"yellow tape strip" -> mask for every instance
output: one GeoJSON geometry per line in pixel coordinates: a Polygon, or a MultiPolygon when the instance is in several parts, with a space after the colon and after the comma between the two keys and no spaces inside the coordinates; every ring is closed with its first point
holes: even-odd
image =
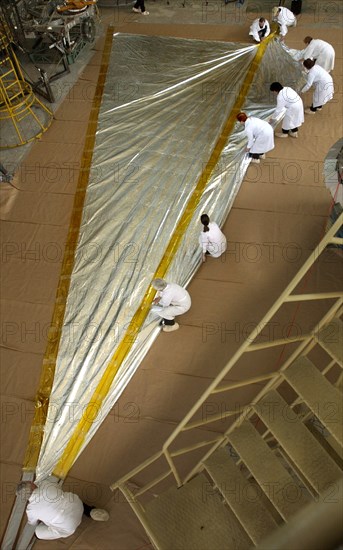
{"type": "Polygon", "coordinates": [[[98,118],[112,46],[113,32],[113,27],[109,27],[107,31],[98,81],[94,97],[87,130],[85,143],[79,176],[74,201],[73,208],[59,282],[56,294],[55,305],[48,337],[48,342],[44,356],[40,380],[35,400],[35,413],[32,423],[23,465],[24,471],[35,471],[38,460],[48,409],[50,395],[53,383],[56,363],[70,282],[70,278],[73,268],[84,201],[88,183],[98,118]]]}
{"type": "MultiPolygon", "coordinates": [[[[103,402],[109,391],[116,374],[122,363],[129,353],[143,323],[148,315],[155,292],[150,285],[139,307],[135,313],[123,338],[113,355],[81,419],[75,429],[53,474],[58,477],[64,479],[75,461],[87,434],[101,407],[103,402]]],[[[241,109],[250,86],[264,54],[268,44],[275,35],[273,33],[257,47],[257,52],[251,64],[232,111],[216,143],[210,158],[198,181],[196,186],[187,204],[177,229],[172,235],[165,252],[153,278],[159,277],[163,278],[178,248],[186,230],[191,221],[214,168],[217,163],[222,151],[225,146],[236,121],[236,116],[241,109]]]]}

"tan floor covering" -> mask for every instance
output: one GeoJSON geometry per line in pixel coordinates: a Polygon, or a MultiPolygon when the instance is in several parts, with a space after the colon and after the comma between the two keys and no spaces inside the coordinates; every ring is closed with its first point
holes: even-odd
{"type": "MultiPolygon", "coordinates": [[[[148,539],[123,497],[111,494],[107,486],[159,449],[178,421],[237,348],[291,279],[322,235],[332,199],[323,184],[322,162],[328,150],[342,135],[340,120],[342,109],[341,77],[342,71],[342,32],[317,21],[313,15],[304,13],[297,28],[290,31],[286,41],[290,47],[300,48],[303,37],[309,34],[327,40],[335,46],[337,58],[334,76],[336,83],[335,99],[317,115],[306,119],[298,140],[280,140],[261,167],[250,167],[225,226],[230,248],[223,261],[210,259],[200,269],[189,288],[194,306],[181,320],[182,329],[173,334],[161,334],[123,395],[71,471],[64,487],[74,490],[87,502],[106,506],[112,517],[106,525],[85,520],[73,536],[63,541],[38,542],[34,548],[59,548],[117,550],[140,550],[150,547],[148,539]],[[295,257],[289,243],[295,243],[295,257]],[[270,242],[275,244],[273,256],[270,242]]],[[[49,322],[51,317],[83,145],[80,138],[85,132],[100,61],[103,39],[99,39],[95,54],[72,91],[57,112],[52,127],[30,151],[13,182],[21,191],[4,186],[2,217],[2,239],[6,243],[3,267],[1,374],[2,396],[2,441],[1,460],[2,492],[2,532],[8,517],[26,446],[49,322]]],[[[211,24],[200,19],[199,11],[194,12],[193,23],[191,10],[186,10],[182,24],[173,24],[171,18],[162,19],[153,14],[154,3],[150,2],[151,15],[149,21],[135,18],[123,11],[103,10],[103,23],[115,23],[116,30],[124,32],[246,42],[248,25],[232,25],[232,21],[211,24]]],[[[268,364],[263,359],[259,365],[247,362],[230,374],[230,379],[238,379],[268,371],[278,358],[278,352],[273,351],[268,364]]],[[[315,308],[312,316],[300,314],[299,323],[304,331],[308,329],[320,309],[315,308]]],[[[240,390],[234,396],[235,403],[245,404],[253,395],[240,390]]],[[[280,331],[295,311],[291,305],[284,318],[280,318],[280,331]]],[[[316,276],[309,283],[316,287],[316,276]]]]}

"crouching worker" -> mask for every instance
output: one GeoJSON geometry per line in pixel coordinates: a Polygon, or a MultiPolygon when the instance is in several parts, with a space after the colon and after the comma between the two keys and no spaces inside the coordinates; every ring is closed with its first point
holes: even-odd
{"type": "Polygon", "coordinates": [[[251,26],[249,31],[249,35],[252,36],[255,41],[259,43],[263,41],[270,33],[270,27],[269,23],[265,18],[261,17],[262,18],[256,19],[254,20],[251,26]]]}
{"type": "Polygon", "coordinates": [[[26,512],[29,525],[36,525],[35,534],[37,538],[45,540],[52,540],[69,537],[74,533],[81,522],[83,514],[91,518],[96,521],[106,521],[110,518],[107,511],[86,505],[81,500],[77,495],[69,492],[64,492],[56,482],[45,480],[38,484],[28,481],[21,482],[18,486],[17,491],[18,496],[28,501],[26,512]]]}
{"type": "Polygon", "coordinates": [[[285,7],[274,7],[272,11],[273,17],[273,21],[277,22],[279,26],[280,38],[282,42],[288,32],[288,27],[295,27],[297,23],[297,20],[295,16],[292,11],[285,7]]]}
{"type": "Polygon", "coordinates": [[[226,237],[222,232],[219,227],[215,222],[211,222],[209,216],[206,214],[202,214],[200,219],[203,225],[203,229],[200,235],[199,240],[200,245],[202,248],[202,261],[205,262],[206,260],[206,255],[209,255],[215,258],[219,257],[226,251],[227,245],[226,237]]]}
{"type": "Polygon", "coordinates": [[[270,86],[270,90],[276,94],[277,98],[277,104],[274,113],[270,119],[270,123],[274,121],[283,113],[285,113],[282,123],[282,132],[274,134],[280,138],[288,138],[286,137],[298,138],[298,128],[304,123],[304,112],[303,101],[296,91],[289,87],[283,87],[281,83],[277,82],[273,82],[270,86]]]}
{"type": "Polygon", "coordinates": [[[248,117],[245,112],[241,112],[236,117],[240,124],[244,125],[246,134],[248,138],[246,150],[253,163],[260,163],[260,158],[265,159],[265,154],[274,148],[274,132],[272,126],[267,122],[255,117],[248,117]]]}
{"type": "Polygon", "coordinates": [[[182,287],[174,283],[167,283],[164,279],[158,278],[152,281],[153,288],[157,290],[157,295],[153,302],[155,306],[152,311],[162,318],[161,324],[162,324],[164,332],[171,332],[179,329],[179,324],[175,321],[175,317],[185,313],[191,308],[191,299],[189,293],[182,287]]]}

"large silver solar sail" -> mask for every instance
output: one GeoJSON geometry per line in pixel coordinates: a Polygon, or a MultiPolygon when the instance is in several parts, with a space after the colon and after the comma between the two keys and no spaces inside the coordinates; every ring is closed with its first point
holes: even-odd
{"type": "MultiPolygon", "coordinates": [[[[52,472],[64,451],[115,351],[121,344],[127,328],[151,281],[206,164],[210,161],[213,149],[235,103],[257,51],[257,46],[208,41],[116,34],[113,39],[112,51],[98,123],[94,153],[65,315],[47,421],[37,471],[38,478],[42,479],[52,472]]],[[[168,268],[166,279],[186,286],[200,264],[202,255],[198,239],[201,228],[199,221],[200,213],[206,211],[219,225],[225,220],[240,186],[249,162],[245,153],[246,140],[241,126],[236,125],[219,157],[179,247],[168,268]]],[[[268,46],[246,99],[244,109],[249,113],[267,120],[273,111],[275,100],[269,93],[270,82],[282,79],[283,83],[297,88],[302,76],[298,66],[276,41],[268,46]]],[[[129,354],[122,363],[95,419],[78,452],[88,443],[133,375],[159,331],[157,318],[149,314],[129,354]]]]}

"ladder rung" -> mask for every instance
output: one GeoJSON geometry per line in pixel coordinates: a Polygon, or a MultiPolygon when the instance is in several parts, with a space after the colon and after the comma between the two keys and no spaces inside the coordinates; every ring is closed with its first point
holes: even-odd
{"type": "Polygon", "coordinates": [[[205,462],[205,467],[215,483],[217,488],[221,493],[228,504],[244,527],[254,543],[258,543],[261,539],[271,532],[277,527],[277,523],[269,511],[264,505],[259,494],[258,489],[262,492],[260,487],[254,485],[241,473],[240,469],[229,456],[227,450],[220,448],[213,453],[205,462]]]}
{"type": "Polygon", "coordinates": [[[318,343],[328,352],[330,356],[334,358],[342,367],[343,365],[343,323],[340,319],[336,318],[332,320],[319,331],[317,338],[318,343]]]}
{"type": "Polygon", "coordinates": [[[291,461],[308,482],[318,494],[322,494],[327,488],[329,484],[335,482],[341,474],[340,469],[334,461],[305,426],[295,413],[277,391],[271,390],[254,406],[256,412],[272,433],[289,457],[291,461]]]}
{"type": "Polygon", "coordinates": [[[307,357],[303,356],[298,359],[284,371],[284,376],[287,381],[294,389],[320,421],[335,438],[339,444],[343,446],[343,415],[342,404],[343,398],[341,392],[328,381],[325,377],[307,357]]]}
{"type": "Polygon", "coordinates": [[[296,486],[294,480],[281,463],[267,444],[262,438],[250,421],[246,420],[241,425],[228,435],[229,440],[266,495],[273,504],[283,518],[287,520],[309,502],[309,498],[296,486]],[[286,494],[289,498],[284,498],[286,494]]]}

